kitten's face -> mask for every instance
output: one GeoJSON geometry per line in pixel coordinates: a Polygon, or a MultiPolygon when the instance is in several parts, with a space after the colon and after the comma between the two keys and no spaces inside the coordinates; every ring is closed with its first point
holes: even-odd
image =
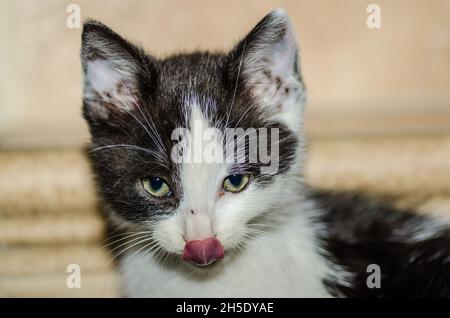
{"type": "Polygon", "coordinates": [[[291,26],[284,12],[276,11],[267,16],[228,54],[198,53],[174,56],[163,60],[157,60],[123,39],[106,27],[96,22],[87,22],[83,29],[82,60],[85,77],[84,100],[84,115],[90,126],[92,137],[91,158],[103,199],[111,218],[121,225],[137,228],[151,233],[150,245],[155,243],[167,252],[181,255],[199,265],[205,265],[236,247],[257,231],[253,226],[263,216],[276,213],[272,209],[280,204],[295,184],[296,174],[300,172],[301,125],[304,90],[298,71],[296,45],[291,26]],[[228,155],[230,138],[226,137],[227,128],[257,129],[256,139],[245,139],[244,148],[232,147],[240,160],[211,160],[206,158],[210,149],[228,155]],[[268,162],[257,156],[255,161],[250,159],[250,143],[259,152],[267,147],[268,162]],[[191,250],[212,253],[211,260],[192,259],[191,250]],[[267,141],[259,138],[261,131],[267,132],[267,141]]]}

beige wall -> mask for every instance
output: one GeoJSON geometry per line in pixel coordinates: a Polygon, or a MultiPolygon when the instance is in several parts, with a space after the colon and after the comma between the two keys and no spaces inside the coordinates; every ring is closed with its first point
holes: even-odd
{"type": "Polygon", "coordinates": [[[91,17],[100,20],[120,33],[133,39],[158,56],[163,56],[178,50],[229,48],[272,8],[283,7],[289,13],[297,30],[301,48],[301,59],[304,77],[309,90],[308,131],[315,136],[389,132],[439,133],[450,130],[450,1],[390,0],[374,1],[349,0],[343,1],[256,1],[211,1],[201,0],[103,1],[1,0],[0,24],[1,53],[0,100],[0,147],[72,146],[84,143],[87,139],[87,129],[80,116],[81,94],[81,78],[79,58],[80,30],[66,28],[66,6],[71,3],[80,4],[83,18],[91,17]],[[380,4],[382,16],[382,26],[380,30],[368,29],[366,25],[366,6],[372,2],[380,4]]]}

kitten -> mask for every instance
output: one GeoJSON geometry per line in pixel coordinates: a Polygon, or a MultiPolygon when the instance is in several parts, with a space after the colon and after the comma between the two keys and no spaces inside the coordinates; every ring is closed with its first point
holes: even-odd
{"type": "Polygon", "coordinates": [[[105,211],[112,229],[116,234],[114,251],[121,274],[123,295],[151,297],[329,297],[450,296],[450,229],[446,223],[414,214],[409,211],[397,211],[387,205],[355,195],[319,192],[305,185],[300,173],[305,159],[302,123],[305,98],[305,88],[299,71],[298,50],[292,25],[283,10],[276,10],[264,17],[245,38],[227,53],[197,52],[156,59],[97,21],[87,21],[83,28],[81,57],[84,74],[83,112],[92,136],[92,148],[89,152],[105,211]],[[192,160],[197,145],[209,146],[223,154],[236,149],[230,160],[192,160]],[[256,129],[255,133],[238,147],[236,139],[224,137],[229,128],[256,129]],[[369,264],[377,264],[381,272],[379,284],[373,288],[367,284],[369,264]],[[208,142],[194,132],[212,132],[208,142]],[[252,157],[250,153],[256,138],[258,153],[252,157]]]}

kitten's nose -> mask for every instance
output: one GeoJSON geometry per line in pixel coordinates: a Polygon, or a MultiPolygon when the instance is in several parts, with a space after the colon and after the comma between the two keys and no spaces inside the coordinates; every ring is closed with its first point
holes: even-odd
{"type": "Polygon", "coordinates": [[[210,264],[216,260],[224,258],[224,251],[223,247],[221,243],[218,239],[211,237],[204,240],[196,240],[187,242],[184,249],[183,256],[183,260],[191,262],[199,266],[206,266],[210,264]]]}

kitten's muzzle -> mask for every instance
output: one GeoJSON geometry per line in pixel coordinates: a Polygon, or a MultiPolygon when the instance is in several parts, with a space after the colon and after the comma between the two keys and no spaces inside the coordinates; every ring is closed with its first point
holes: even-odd
{"type": "Polygon", "coordinates": [[[183,260],[190,262],[198,266],[205,266],[209,265],[215,261],[224,257],[224,251],[223,247],[221,243],[218,239],[212,237],[204,240],[196,240],[187,242],[184,249],[183,256],[183,260]]]}

